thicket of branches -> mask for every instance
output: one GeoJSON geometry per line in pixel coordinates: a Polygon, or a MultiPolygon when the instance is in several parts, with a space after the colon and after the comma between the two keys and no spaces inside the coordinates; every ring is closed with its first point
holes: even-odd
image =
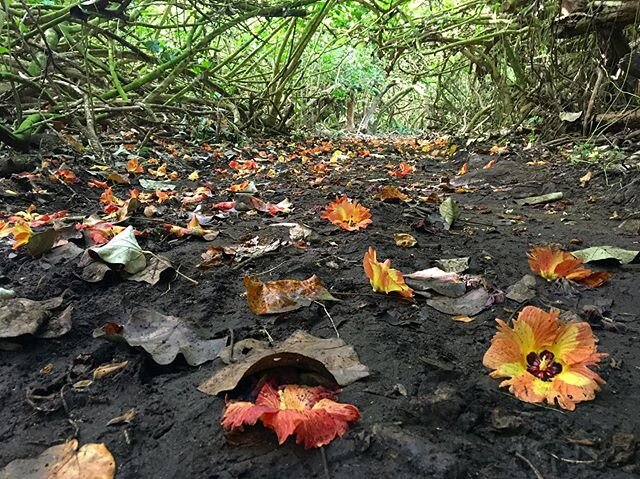
{"type": "MultiPolygon", "coordinates": [[[[612,72],[603,67],[598,52],[603,50],[603,35],[558,35],[553,22],[560,14],[560,0],[546,1],[414,0],[202,0],[91,0],[87,2],[40,0],[0,0],[0,132],[4,141],[24,148],[33,134],[47,126],[69,125],[82,131],[85,138],[97,149],[100,133],[113,118],[126,125],[181,123],[192,136],[208,139],[216,136],[259,131],[266,134],[316,128],[407,132],[431,128],[467,133],[480,129],[518,126],[554,135],[563,113],[583,112],[583,117],[609,108],[624,109],[636,101],[631,87],[611,78],[612,72]]],[[[626,20],[626,35],[635,38],[635,22],[626,20]]]]}

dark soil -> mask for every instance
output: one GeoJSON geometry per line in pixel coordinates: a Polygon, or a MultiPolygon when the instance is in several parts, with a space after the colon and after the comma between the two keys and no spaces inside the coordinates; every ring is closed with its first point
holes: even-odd
{"type": "MultiPolygon", "coordinates": [[[[77,277],[77,260],[52,268],[20,251],[14,256],[6,241],[0,247],[0,286],[15,289],[17,296],[40,300],[66,292],[73,309],[73,330],[59,339],[22,338],[4,343],[0,360],[0,467],[17,458],[34,457],[48,447],[75,436],[81,443],[104,442],[118,462],[117,478],[359,478],[363,477],[506,478],[633,478],[640,472],[640,454],[631,435],[640,435],[639,271],[636,266],[603,266],[612,272],[611,282],[597,289],[567,290],[539,279],[533,305],[547,309],[552,306],[580,314],[588,304],[606,308],[616,327],[594,328],[602,352],[610,353],[598,370],[607,383],[593,401],[579,404],[574,412],[520,402],[490,379],[481,359],[496,329],[494,318],[512,318],[521,306],[509,300],[489,308],[468,324],[454,321],[423,303],[372,293],[361,264],[365,250],[374,245],[380,260],[391,258],[393,267],[407,273],[431,267],[436,259],[472,256],[471,273],[483,275],[491,286],[503,291],[529,272],[525,253],[534,245],[560,244],[568,250],[604,244],[639,250],[639,233],[619,228],[620,220],[634,213],[632,201],[640,192],[623,190],[633,179],[611,170],[604,173],[595,165],[593,180],[583,189],[579,181],[588,168],[573,166],[556,151],[517,148],[499,157],[489,155],[486,149],[460,150],[450,159],[432,158],[413,140],[344,140],[308,153],[309,161],[276,162],[305,146],[299,142],[261,142],[237,150],[243,159],[273,160],[254,180],[263,199],[276,203],[288,196],[295,208],[286,218],[244,213],[213,221],[221,235],[211,244],[194,238],[169,239],[158,223],[136,216],[129,223],[151,233],[140,241],[143,248],[166,255],[186,275],[200,282],[197,286],[178,276],[153,285],[111,279],[92,285],[77,277]],[[280,448],[272,432],[256,428],[228,437],[219,425],[225,398],[204,395],[195,388],[223,365],[219,360],[191,368],[181,357],[169,366],[157,366],[144,351],[92,338],[92,331],[107,321],[120,322],[133,307],[142,306],[186,319],[209,337],[223,337],[233,330],[236,341],[246,338],[265,339],[264,328],[278,342],[300,328],[322,338],[335,335],[323,310],[317,305],[275,317],[257,317],[248,310],[241,276],[268,271],[261,279],[305,279],[316,273],[343,302],[326,304],[345,342],[352,344],[372,375],[343,389],[339,400],[357,405],[363,418],[341,439],[320,450],[305,450],[290,440],[280,448]],[[320,235],[304,249],[288,244],[275,254],[245,263],[204,270],[196,268],[202,252],[211,245],[233,244],[252,235],[287,238],[287,228],[267,226],[281,221],[305,223],[320,235]],[[386,204],[371,198],[381,184],[395,185],[415,199],[436,194],[454,197],[462,209],[461,218],[448,233],[437,226],[414,229],[440,202],[386,204]],[[356,233],[344,232],[319,217],[327,203],[343,192],[372,209],[373,225],[356,233]],[[97,365],[128,359],[128,368],[79,391],[70,386],[97,365]],[[338,148],[355,156],[330,167],[327,179],[311,187],[310,165],[327,161],[338,148]],[[514,199],[562,190],[565,199],[548,205],[517,206],[514,199]],[[447,182],[466,160],[470,161],[469,192],[456,192],[447,182]],[[401,160],[416,165],[416,172],[404,178],[388,177],[386,164],[397,165],[401,160]],[[392,237],[397,232],[411,232],[419,241],[412,249],[397,248],[392,237]],[[107,426],[107,421],[133,407],[137,415],[131,424],[107,426]],[[499,158],[493,169],[481,169],[492,158],[499,158]],[[264,174],[271,166],[278,174],[272,179],[264,174]],[[51,372],[40,370],[51,362],[51,372]]],[[[73,154],[56,152],[43,157],[65,162],[83,181],[71,186],[50,183],[45,173],[38,181],[50,195],[32,193],[28,182],[14,178],[0,180],[1,211],[14,213],[34,202],[41,213],[67,209],[72,216],[100,213],[99,190],[85,187],[90,163],[73,154]]],[[[185,176],[195,169],[200,170],[200,183],[210,181],[215,196],[203,204],[230,200],[229,185],[240,181],[213,171],[226,166],[233,153],[228,146],[203,149],[174,144],[178,152],[154,144],[155,153],[185,176]]],[[[177,201],[163,215],[174,224],[185,224],[177,201]]],[[[181,181],[177,190],[195,189],[198,183],[181,181]]],[[[118,186],[113,190],[123,198],[129,187],[118,186]]],[[[323,141],[308,140],[307,149],[323,141]]]]}

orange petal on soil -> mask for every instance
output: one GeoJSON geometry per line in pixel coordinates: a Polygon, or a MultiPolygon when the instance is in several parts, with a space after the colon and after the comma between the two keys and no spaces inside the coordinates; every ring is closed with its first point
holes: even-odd
{"type": "Polygon", "coordinates": [[[410,198],[405,193],[400,192],[398,188],[391,186],[385,186],[373,197],[382,201],[406,201],[410,198]]]}
{"type": "Polygon", "coordinates": [[[16,249],[29,243],[29,241],[33,233],[31,228],[27,222],[18,222],[13,226],[12,231],[14,241],[12,245],[12,249],[16,249]]]}
{"type": "Polygon", "coordinates": [[[397,292],[402,296],[408,298],[413,298],[413,292],[411,288],[405,284],[402,273],[390,267],[391,265],[389,258],[383,263],[377,262],[377,252],[370,246],[364,256],[363,265],[365,273],[374,291],[387,294],[391,292],[397,292]]]}
{"type": "Polygon", "coordinates": [[[467,162],[465,162],[461,167],[456,174],[456,176],[460,176],[465,174],[468,173],[469,167],[469,163],[467,162]]]}
{"type": "Polygon", "coordinates": [[[354,231],[365,228],[372,223],[370,210],[357,202],[350,199],[345,195],[328,204],[321,218],[327,219],[332,223],[347,231],[354,231]]]}
{"type": "Polygon", "coordinates": [[[527,253],[529,265],[532,271],[537,273],[546,280],[551,281],[561,277],[573,281],[582,283],[590,287],[598,287],[605,283],[609,278],[610,274],[606,272],[596,272],[584,267],[582,259],[576,257],[571,254],[552,247],[536,247],[527,253]]]}

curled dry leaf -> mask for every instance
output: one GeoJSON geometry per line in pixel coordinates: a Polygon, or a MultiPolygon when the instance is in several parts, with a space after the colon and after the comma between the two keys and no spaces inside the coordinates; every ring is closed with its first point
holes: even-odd
{"type": "Polygon", "coordinates": [[[532,271],[539,274],[540,276],[548,281],[553,281],[559,278],[564,278],[573,281],[581,283],[593,288],[600,286],[609,280],[610,273],[606,272],[595,272],[582,266],[583,260],[559,249],[554,247],[536,247],[527,253],[529,265],[532,271]]]}
{"type": "Polygon", "coordinates": [[[417,242],[416,238],[411,235],[407,233],[395,233],[394,238],[395,244],[400,247],[409,248],[415,246],[417,242]]]}
{"type": "Polygon", "coordinates": [[[314,275],[306,280],[282,280],[263,283],[257,277],[245,276],[243,280],[247,293],[248,304],[252,312],[259,315],[281,313],[296,310],[308,306],[314,301],[328,300],[337,301],[328,291],[318,276],[314,275]]]}
{"type": "Polygon", "coordinates": [[[273,347],[268,342],[248,339],[234,343],[232,352],[231,347],[227,347],[220,352],[220,357],[228,364],[198,386],[198,390],[208,395],[216,395],[222,392],[234,390],[241,380],[276,368],[294,368],[315,373],[328,380],[326,386],[345,386],[370,375],[368,368],[360,362],[357,354],[352,346],[348,345],[340,338],[323,339],[313,336],[299,329],[283,342],[273,347]]]}
{"type": "Polygon", "coordinates": [[[409,196],[401,192],[398,188],[391,186],[383,186],[374,197],[374,198],[384,202],[402,202],[410,200],[409,196]]]}
{"type": "Polygon", "coordinates": [[[388,258],[384,263],[377,262],[377,252],[370,246],[366,254],[365,252],[363,263],[365,273],[374,291],[387,294],[391,292],[396,292],[406,298],[413,298],[413,291],[405,282],[402,273],[396,270],[391,268],[391,262],[388,258]]]}
{"type": "Polygon", "coordinates": [[[112,323],[107,323],[93,332],[94,337],[99,337],[110,340],[123,340],[133,347],[139,346],[149,353],[155,362],[161,365],[165,365],[173,362],[178,354],[182,353],[187,363],[193,366],[197,366],[216,357],[219,351],[226,345],[227,337],[216,339],[203,339],[181,319],[173,316],[167,316],[152,310],[141,308],[133,311],[127,321],[122,324],[112,323]]]}
{"type": "Polygon", "coordinates": [[[78,442],[75,438],[68,442],[50,447],[41,453],[38,457],[26,459],[17,459],[11,462],[0,471],[0,479],[111,479],[115,478],[116,464],[112,455],[103,443],[94,443],[86,444],[78,449],[78,442]]]}
{"type": "Polygon", "coordinates": [[[118,362],[106,364],[97,367],[93,372],[93,379],[97,380],[115,373],[124,369],[128,365],[128,361],[124,361],[122,362],[118,362]]]}
{"type": "Polygon", "coordinates": [[[440,312],[447,314],[461,316],[475,316],[481,312],[489,306],[490,294],[483,288],[478,288],[470,291],[462,296],[454,298],[444,296],[435,298],[427,299],[427,304],[440,312]]]}
{"type": "Polygon", "coordinates": [[[370,210],[357,202],[350,199],[345,195],[343,196],[328,204],[321,217],[328,220],[342,229],[348,231],[355,231],[365,228],[372,223],[370,210]]]}

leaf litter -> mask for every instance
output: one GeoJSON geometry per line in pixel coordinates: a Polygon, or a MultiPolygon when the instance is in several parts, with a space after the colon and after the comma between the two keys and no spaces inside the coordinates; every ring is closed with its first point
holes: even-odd
{"type": "MultiPolygon", "coordinates": [[[[493,386],[477,387],[472,401],[483,414],[471,421],[465,382],[468,375],[478,385],[484,373],[477,360],[488,349],[490,336],[482,327],[486,319],[515,317],[514,302],[544,305],[562,301],[595,327],[606,352],[615,344],[626,354],[635,354],[617,339],[633,328],[631,304],[620,288],[631,287],[632,269],[617,275],[616,262],[632,267],[638,253],[621,229],[607,238],[593,228],[616,220],[618,208],[601,199],[589,225],[579,217],[590,191],[600,187],[600,176],[593,175],[580,186],[584,171],[576,172],[563,188],[562,201],[532,188],[523,195],[512,185],[541,183],[557,165],[531,156],[520,165],[511,156],[518,146],[486,154],[476,163],[470,148],[459,147],[455,163],[447,161],[453,144],[447,140],[347,139],[297,143],[265,142],[253,147],[234,147],[189,152],[196,162],[182,165],[174,151],[190,147],[156,143],[159,159],[136,157],[137,163],[98,169],[92,179],[69,161],[56,169],[56,183],[36,172],[29,182],[41,191],[40,180],[62,197],[72,189],[96,203],[91,211],[72,204],[68,218],[57,218],[83,237],[69,235],[56,224],[31,224],[41,218],[14,220],[0,215],[0,241],[8,258],[0,273],[1,286],[20,295],[43,299],[45,289],[69,281],[74,292],[67,300],[82,331],[106,323],[101,332],[146,352],[166,368],[179,368],[174,359],[181,353],[215,371],[224,359],[230,368],[241,364],[221,390],[215,380],[211,390],[246,395],[246,402],[255,402],[261,381],[270,381],[278,395],[306,394],[319,383],[336,397],[335,387],[348,385],[330,359],[347,343],[328,345],[322,358],[295,348],[279,349],[292,329],[303,327],[318,336],[334,334],[309,306],[325,293],[279,288],[258,300],[263,310],[282,315],[282,321],[270,324],[251,316],[240,278],[261,278],[259,285],[269,285],[276,278],[322,276],[324,291],[342,300],[321,306],[340,323],[340,331],[363,355],[376,373],[360,386],[345,388],[344,394],[369,422],[347,433],[344,425],[323,436],[295,433],[308,448],[345,434],[342,441],[365,441],[375,425],[376,438],[392,438],[391,448],[419,443],[426,454],[444,458],[445,451],[410,424],[401,433],[380,424],[408,414],[429,430],[431,414],[445,419],[439,437],[458,448],[467,427],[483,427],[499,399],[493,386]],[[561,270],[547,265],[539,271],[560,277],[548,283],[529,275],[526,253],[534,243],[561,237],[548,234],[561,228],[568,237],[608,246],[581,259],[607,262],[611,277],[597,290],[564,288],[561,270]],[[209,248],[188,233],[174,238],[162,224],[185,228],[186,217],[219,233],[209,248]],[[370,243],[378,246],[397,269],[385,269],[373,258],[377,273],[367,278],[362,260],[370,243]],[[97,268],[98,285],[74,281],[74,260],[86,249],[85,267],[97,268]],[[149,305],[151,318],[125,319],[121,298],[149,305]],[[362,198],[362,202],[326,217],[329,198],[362,198]],[[159,313],[170,301],[181,305],[199,324],[159,313]],[[399,407],[389,402],[383,385],[389,376],[407,402],[399,407]],[[284,214],[290,215],[285,240],[264,233],[284,214]],[[414,294],[412,302],[380,295],[399,287],[401,277],[414,294]],[[169,260],[160,254],[171,255],[177,273],[160,285],[158,272],[169,260]],[[130,280],[141,274],[143,284],[101,281],[108,272],[130,280]],[[425,387],[424,364],[443,387],[425,387]],[[44,246],[30,250],[39,260],[23,255],[34,236],[44,246]],[[526,216],[510,206],[524,197],[526,216]],[[255,362],[242,362],[253,349],[262,351],[255,362]],[[382,309],[399,321],[380,321],[382,309]],[[449,179],[466,163],[460,182],[449,179]],[[396,246],[394,232],[410,235],[417,243],[404,236],[396,246]],[[285,203],[270,203],[271,198],[291,198],[285,203]],[[601,305],[608,295],[616,300],[608,306],[601,305]],[[159,345],[151,339],[155,334],[167,343],[159,345]],[[202,341],[218,341],[201,351],[202,341]],[[586,302],[571,305],[579,293],[586,302]],[[454,390],[443,402],[440,392],[454,390]],[[24,260],[19,274],[13,263],[24,260]],[[248,383],[258,389],[240,391],[248,383]],[[457,370],[467,371],[463,376],[449,374],[457,370]]],[[[626,404],[633,381],[621,382],[610,370],[632,372],[612,354],[611,362],[603,360],[600,374],[619,390],[615,400],[605,393],[592,398],[615,418],[618,404],[626,404]]],[[[102,421],[132,431],[153,416],[143,412],[157,392],[137,397],[136,404],[122,404],[102,421]]],[[[174,421],[169,413],[156,427],[169,426],[169,437],[212,437],[211,421],[174,421]]],[[[109,354],[87,370],[127,388],[126,362],[109,354]]],[[[457,468],[485,457],[487,450],[484,441],[473,437],[465,447],[469,456],[452,460],[457,468]]],[[[74,331],[73,345],[66,334],[56,341],[77,358],[93,344],[74,331]]],[[[525,367],[540,375],[554,373],[550,356],[542,350],[525,367]]],[[[584,430],[611,430],[611,418],[580,417],[584,430]]],[[[30,335],[38,333],[48,318],[56,319],[66,303],[33,320],[30,335]]],[[[94,388],[85,374],[74,379],[73,394],[86,394],[94,388]]],[[[10,210],[46,216],[62,211],[54,199],[53,207],[30,213],[22,203],[10,210]]],[[[407,473],[413,456],[405,451],[406,463],[395,464],[394,473],[407,473]]],[[[118,347],[131,363],[145,352],[118,347]]],[[[152,458],[155,452],[148,437],[135,434],[152,458]]],[[[176,398],[182,394],[167,381],[162,392],[176,398]]],[[[569,257],[575,279],[586,268],[569,257]]],[[[539,423],[555,432],[557,426],[541,414],[539,423]]],[[[368,465],[367,455],[355,449],[358,460],[368,465]]],[[[144,378],[160,373],[142,366],[144,378]]],[[[36,345],[53,357],[54,346],[36,345]]],[[[430,475],[428,463],[421,461],[421,474],[430,475]]],[[[133,464],[149,469],[135,454],[133,464]]],[[[495,437],[496,445],[507,447],[504,438],[495,437]]],[[[354,377],[364,373],[362,364],[354,369],[354,377]]]]}

